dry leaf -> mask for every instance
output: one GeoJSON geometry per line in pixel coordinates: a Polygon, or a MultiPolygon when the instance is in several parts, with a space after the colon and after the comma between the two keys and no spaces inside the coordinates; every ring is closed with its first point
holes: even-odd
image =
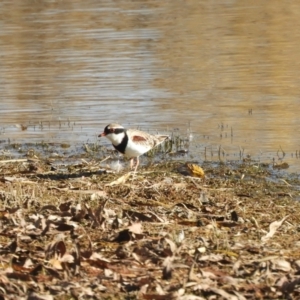
{"type": "Polygon", "coordinates": [[[285,217],[280,221],[275,221],[271,223],[269,227],[269,231],[266,235],[261,238],[262,241],[264,242],[268,240],[270,238],[275,234],[277,230],[288,217],[287,215],[286,217],[285,217]]]}
{"type": "Polygon", "coordinates": [[[197,177],[204,178],[205,176],[204,170],[199,166],[195,164],[189,164],[188,162],[187,166],[192,175],[197,177]]]}
{"type": "Polygon", "coordinates": [[[142,234],[142,224],[140,223],[136,223],[132,224],[132,225],[128,227],[129,232],[131,232],[137,234],[142,234]]]}
{"type": "Polygon", "coordinates": [[[62,270],[63,268],[60,261],[57,259],[50,259],[49,262],[50,265],[57,270],[62,270]]]}
{"type": "Polygon", "coordinates": [[[165,238],[165,241],[169,244],[172,254],[174,255],[177,249],[177,247],[175,243],[171,240],[167,238],[165,238]]]}
{"type": "Polygon", "coordinates": [[[180,300],[205,300],[205,298],[199,296],[187,294],[186,295],[180,296],[176,299],[180,300]]]}
{"type": "Polygon", "coordinates": [[[274,270],[278,270],[286,272],[290,272],[292,270],[291,265],[289,262],[283,259],[277,258],[279,259],[275,259],[271,261],[272,263],[272,269],[274,270]]]}
{"type": "Polygon", "coordinates": [[[223,259],[223,255],[219,254],[210,254],[208,255],[204,255],[200,257],[199,256],[199,261],[205,261],[218,262],[222,260],[223,259]]]}
{"type": "Polygon", "coordinates": [[[221,296],[225,299],[232,300],[238,300],[240,299],[236,296],[232,295],[228,293],[224,290],[219,288],[210,288],[210,292],[211,291],[221,296]]]}
{"type": "Polygon", "coordinates": [[[45,294],[44,295],[35,293],[31,293],[28,297],[27,300],[52,300],[55,298],[51,295],[45,294]]]}
{"type": "Polygon", "coordinates": [[[173,265],[174,257],[172,256],[167,256],[164,261],[163,264],[163,272],[162,279],[167,280],[171,279],[172,277],[173,265]]]}

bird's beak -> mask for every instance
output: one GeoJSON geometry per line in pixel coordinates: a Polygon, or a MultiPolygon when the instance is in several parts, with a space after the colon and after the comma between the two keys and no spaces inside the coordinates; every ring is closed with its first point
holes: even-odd
{"type": "Polygon", "coordinates": [[[97,136],[100,137],[106,136],[105,132],[104,132],[100,134],[97,136]]]}

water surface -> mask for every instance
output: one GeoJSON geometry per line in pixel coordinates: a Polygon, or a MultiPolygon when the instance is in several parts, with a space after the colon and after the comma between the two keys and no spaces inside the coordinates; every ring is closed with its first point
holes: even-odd
{"type": "Polygon", "coordinates": [[[19,143],[37,141],[80,143],[97,140],[96,136],[109,122],[116,121],[128,127],[138,127],[151,132],[164,132],[178,129],[183,136],[193,134],[191,153],[196,160],[203,161],[205,150],[210,149],[211,159],[217,159],[217,151],[221,145],[227,159],[236,158],[242,152],[264,161],[280,161],[283,157],[291,166],[290,171],[299,171],[298,153],[299,149],[298,136],[300,125],[298,116],[299,96],[298,79],[300,74],[299,61],[299,43],[300,3],[254,1],[250,3],[230,0],[204,1],[84,1],[4,1],[0,2],[0,89],[0,140],[19,143]]]}

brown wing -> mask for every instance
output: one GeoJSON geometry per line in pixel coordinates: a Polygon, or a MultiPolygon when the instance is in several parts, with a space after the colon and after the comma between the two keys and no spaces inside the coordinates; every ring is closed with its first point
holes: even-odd
{"type": "Polygon", "coordinates": [[[132,140],[133,141],[138,144],[145,144],[146,146],[151,148],[156,146],[162,142],[166,138],[164,137],[160,138],[160,136],[154,136],[145,132],[133,129],[130,129],[126,131],[128,135],[132,140]]]}
{"type": "Polygon", "coordinates": [[[133,135],[135,136],[132,136],[132,140],[135,142],[140,142],[147,141],[147,139],[145,137],[137,135],[133,135]]]}

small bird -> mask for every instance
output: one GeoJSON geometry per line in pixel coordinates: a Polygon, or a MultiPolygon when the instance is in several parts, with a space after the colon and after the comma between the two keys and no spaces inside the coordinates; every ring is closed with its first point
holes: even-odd
{"type": "Polygon", "coordinates": [[[115,149],[122,153],[126,157],[131,159],[130,164],[131,169],[133,169],[134,163],[134,158],[136,158],[135,172],[139,164],[139,156],[147,152],[160,144],[165,141],[169,137],[166,135],[152,135],[142,131],[134,129],[126,129],[122,126],[116,123],[111,123],[105,127],[104,132],[97,137],[102,137],[104,136],[110,140],[115,149]]]}

